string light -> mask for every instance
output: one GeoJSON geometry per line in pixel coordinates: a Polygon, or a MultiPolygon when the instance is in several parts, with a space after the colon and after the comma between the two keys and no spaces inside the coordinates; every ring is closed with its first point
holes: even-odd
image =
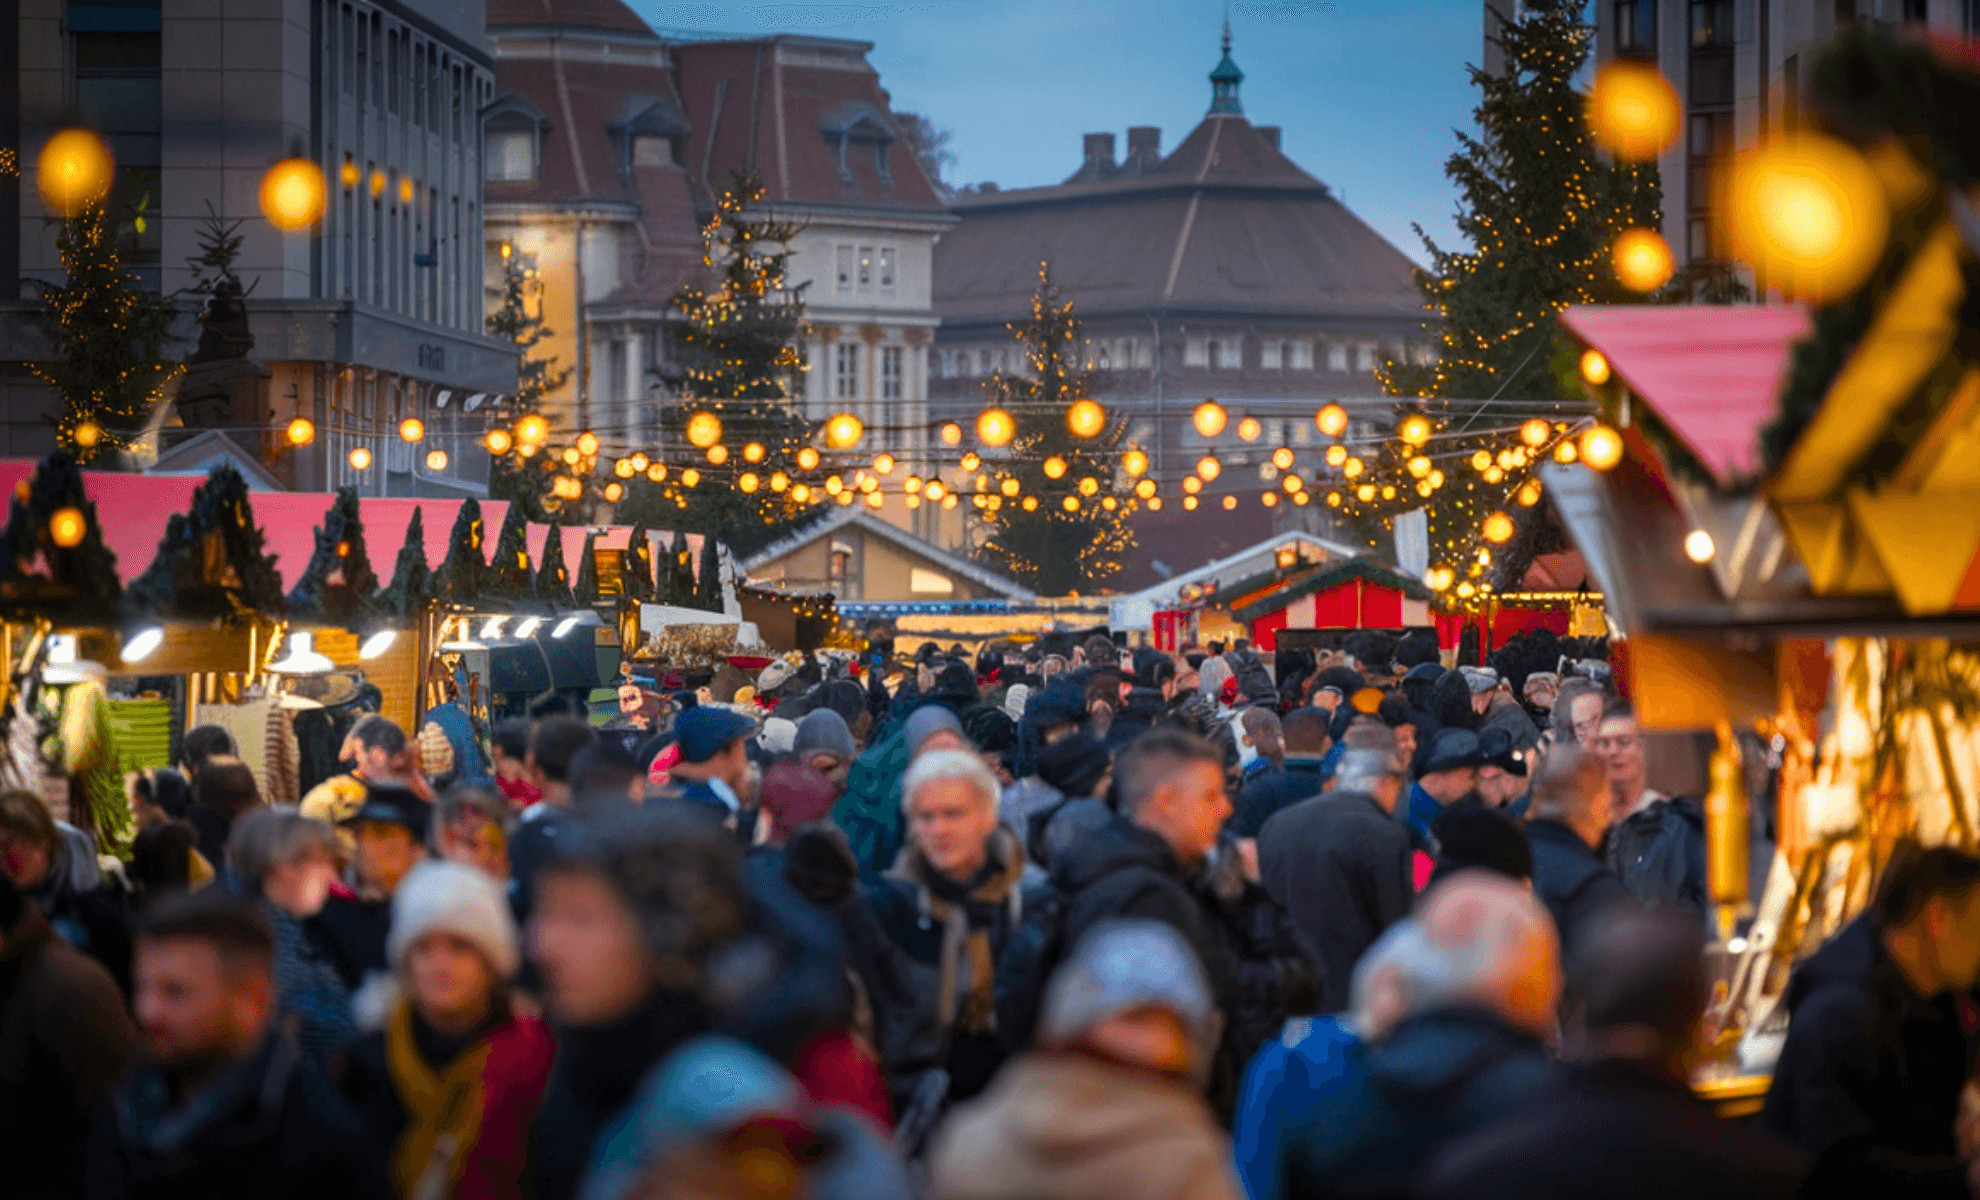
{"type": "Polygon", "coordinates": [[[1223,498],[1222,507],[1228,511],[1234,510],[1237,506],[1237,498],[1233,495],[1227,495],[1223,498]]]}
{"type": "Polygon", "coordinates": [[[62,548],[72,548],[80,544],[87,531],[87,521],[84,515],[78,508],[65,506],[52,513],[49,522],[49,535],[55,545],[62,548]]]}
{"type": "Polygon", "coordinates": [[[1188,495],[1184,497],[1183,504],[1185,511],[1195,511],[1199,503],[1198,498],[1194,495],[1188,495]]]}
{"type": "Polygon", "coordinates": [[[1185,476],[1182,482],[1182,486],[1185,492],[1192,496],[1201,490],[1202,482],[1196,475],[1185,476]]]}
{"type": "Polygon", "coordinates": [[[1154,480],[1143,478],[1136,483],[1134,488],[1136,495],[1144,499],[1152,498],[1156,493],[1157,487],[1154,480]]]}
{"type": "Polygon", "coordinates": [[[667,476],[667,468],[664,464],[655,463],[648,466],[645,473],[650,482],[657,483],[663,483],[667,476]]]}
{"type": "Polygon", "coordinates": [[[1068,407],[1066,419],[1067,427],[1076,437],[1092,439],[1105,429],[1106,417],[1103,407],[1092,399],[1080,399],[1068,407]]]}
{"type": "Polygon", "coordinates": [[[1579,367],[1582,377],[1587,383],[1598,387],[1607,383],[1611,377],[1611,369],[1607,358],[1599,350],[1589,349],[1580,358],[1579,367]]]}
{"type": "Polygon", "coordinates": [[[1214,456],[1206,455],[1196,464],[1196,473],[1204,482],[1213,482],[1218,478],[1221,472],[1221,464],[1214,456]]]}
{"type": "Polygon", "coordinates": [[[286,428],[286,438],[292,446],[306,446],[314,441],[316,430],[312,421],[299,417],[290,421],[286,428]]]}
{"type": "Polygon", "coordinates": [[[1411,446],[1421,446],[1429,440],[1432,432],[1431,422],[1427,418],[1420,415],[1411,415],[1402,422],[1399,428],[1399,435],[1403,442],[1411,446]]]}
{"type": "Polygon", "coordinates": [[[704,411],[692,414],[685,425],[685,434],[690,444],[698,449],[705,450],[717,444],[722,437],[723,427],[721,419],[713,413],[704,411]]]}
{"type": "Polygon", "coordinates": [[[765,459],[767,452],[764,446],[758,442],[752,441],[745,444],[743,451],[744,462],[751,464],[759,464],[765,459]]]}
{"type": "Polygon", "coordinates": [[[1011,497],[1017,496],[1021,489],[1020,481],[1013,477],[1007,477],[998,485],[1003,495],[1011,497]]]}
{"type": "Polygon", "coordinates": [[[1010,413],[1000,408],[993,407],[982,411],[977,420],[977,437],[982,444],[993,448],[1007,445],[1015,435],[1016,423],[1010,413]]]}
{"type": "Polygon", "coordinates": [[[744,472],[737,478],[737,487],[746,494],[754,493],[760,485],[759,477],[754,472],[744,472]]]}
{"type": "Polygon", "coordinates": [[[1139,449],[1131,449],[1123,455],[1123,468],[1130,477],[1138,477],[1144,474],[1148,470],[1149,462],[1147,455],[1139,449]]]}
{"type": "Polygon", "coordinates": [[[1338,404],[1329,404],[1317,410],[1315,417],[1316,427],[1327,437],[1339,437],[1347,428],[1349,420],[1346,410],[1338,404]]]}
{"type": "Polygon", "coordinates": [[[1254,417],[1245,417],[1239,422],[1238,431],[1239,438],[1246,442],[1256,441],[1261,435],[1262,431],[1261,423],[1254,417]]]}
{"type": "Polygon", "coordinates": [[[842,450],[852,448],[863,438],[864,426],[858,417],[849,413],[841,413],[828,418],[825,427],[826,440],[829,447],[842,450]]]}
{"type": "Polygon", "coordinates": [[[603,492],[604,497],[608,502],[617,503],[624,495],[624,486],[617,482],[610,482],[605,485],[603,492]]]}
{"type": "Polygon", "coordinates": [[[790,479],[783,471],[773,472],[769,479],[769,485],[772,491],[780,494],[786,491],[790,486],[790,479]]]}
{"type": "Polygon", "coordinates": [[[1581,434],[1579,450],[1581,462],[1598,471],[1606,471],[1614,467],[1621,459],[1624,449],[1622,438],[1616,430],[1605,425],[1597,424],[1581,434]]]}
{"type": "Polygon", "coordinates": [[[1067,473],[1068,465],[1065,459],[1054,454],[1043,461],[1042,466],[1042,472],[1049,478],[1055,480],[1063,477],[1067,473]]]}
{"type": "Polygon", "coordinates": [[[686,488],[695,488],[701,480],[701,473],[695,467],[688,467],[680,473],[679,481],[686,488]]]}
{"type": "Polygon", "coordinates": [[[796,457],[798,466],[803,470],[809,471],[817,468],[821,460],[819,452],[814,447],[806,446],[799,449],[796,457]]]}
{"type": "Polygon", "coordinates": [[[368,448],[360,446],[352,449],[347,456],[347,461],[352,468],[359,471],[367,470],[372,465],[372,453],[368,448]]]}
{"type": "Polygon", "coordinates": [[[1331,466],[1340,467],[1345,463],[1349,455],[1345,446],[1338,443],[1328,447],[1325,456],[1326,463],[1331,466]]]}
{"type": "Polygon", "coordinates": [[[1195,408],[1192,417],[1192,423],[1198,434],[1206,438],[1213,438],[1221,434],[1226,427],[1228,416],[1226,410],[1214,400],[1207,400],[1195,408]]]}
{"type": "Polygon", "coordinates": [[[1342,465],[1343,475],[1350,480],[1358,479],[1364,472],[1366,468],[1363,460],[1357,457],[1350,457],[1342,465]]]}
{"type": "Polygon", "coordinates": [[[525,445],[540,444],[547,440],[549,429],[547,419],[534,413],[523,416],[516,424],[515,429],[516,442],[525,445]]]}
{"type": "Polygon", "coordinates": [[[597,454],[599,447],[599,440],[595,434],[588,430],[579,434],[575,442],[575,447],[581,456],[589,458],[597,454]]]}
{"type": "Polygon", "coordinates": [[[947,422],[942,425],[939,432],[940,439],[945,445],[954,446],[960,444],[963,434],[961,426],[954,422],[947,422]]]}
{"type": "Polygon", "coordinates": [[[1274,467],[1280,470],[1288,470],[1293,466],[1295,459],[1295,453],[1288,447],[1280,447],[1273,451],[1271,460],[1274,467]]]}
{"type": "Polygon", "coordinates": [[[1098,481],[1094,477],[1088,476],[1078,480],[1077,489],[1081,496],[1092,497],[1098,493],[1098,481]]]}
{"type": "Polygon", "coordinates": [[[424,438],[426,433],[424,423],[417,418],[408,417],[400,422],[398,429],[398,436],[407,443],[420,443],[424,438]]]}
{"type": "Polygon", "coordinates": [[[884,452],[875,457],[873,461],[873,470],[883,477],[890,474],[896,469],[896,461],[892,455],[884,452]]]}
{"type": "Polygon", "coordinates": [[[326,190],[322,169],[314,162],[305,158],[291,158],[275,163],[264,175],[259,194],[260,206],[270,223],[285,231],[301,230],[315,224],[324,211],[326,190]]]}
{"type": "Polygon", "coordinates": [[[499,457],[508,454],[514,444],[514,438],[507,429],[496,428],[488,431],[484,437],[484,445],[491,454],[499,457]]]}
{"type": "Polygon", "coordinates": [[[429,471],[438,472],[445,471],[450,460],[445,450],[437,448],[428,452],[425,458],[425,465],[429,471]]]}

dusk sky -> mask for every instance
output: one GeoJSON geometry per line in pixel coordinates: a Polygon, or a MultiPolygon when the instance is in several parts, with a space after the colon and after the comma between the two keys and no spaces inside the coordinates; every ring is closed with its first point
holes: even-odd
{"type": "MultiPolygon", "coordinates": [[[[972,0],[904,4],[632,3],[660,28],[732,33],[802,32],[872,41],[871,59],[898,110],[921,112],[953,132],[954,182],[992,181],[1005,188],[1057,183],[1079,167],[1081,134],[1112,130],[1123,153],[1128,125],[1159,125],[1165,154],[1202,119],[1210,99],[1207,74],[1217,61],[1222,5],[1211,0],[972,0]]],[[[1483,0],[1233,0],[1231,22],[1246,114],[1254,123],[1282,125],[1284,150],[1407,255],[1424,259],[1413,221],[1447,245],[1456,239],[1451,220],[1455,193],[1442,174],[1456,127],[1470,128],[1475,95],[1464,67],[1480,60],[1483,0]]]]}

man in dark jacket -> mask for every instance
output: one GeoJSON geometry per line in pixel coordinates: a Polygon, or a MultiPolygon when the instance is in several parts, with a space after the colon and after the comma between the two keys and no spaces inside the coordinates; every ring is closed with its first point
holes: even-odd
{"type": "Polygon", "coordinates": [[[1237,1078],[1259,1042],[1291,1014],[1311,1011],[1317,997],[1312,971],[1283,912],[1262,890],[1227,871],[1203,871],[1214,853],[1235,853],[1219,846],[1219,832],[1231,809],[1224,790],[1223,753],[1204,739],[1173,729],[1156,729],[1124,748],[1114,764],[1118,816],[1071,844],[1053,863],[1051,885],[998,964],[998,1026],[1008,1049],[1028,1046],[1047,977],[1094,924],[1110,918],[1146,918],[1170,924],[1183,933],[1204,962],[1226,1024],[1212,1078],[1229,1080],[1211,1099],[1226,1116],[1234,1103],[1237,1078]]]}
{"type": "Polygon", "coordinates": [[[99,963],[71,947],[52,931],[38,908],[0,872],[0,1162],[4,1162],[8,1194],[21,1200],[53,1200],[78,1194],[82,1185],[86,1134],[112,1083],[123,1073],[133,1053],[135,1035],[114,981],[99,963]]]}
{"type": "Polygon", "coordinates": [[[1313,708],[1297,708],[1281,720],[1284,753],[1283,764],[1276,769],[1264,769],[1248,778],[1239,794],[1229,831],[1239,838],[1257,838],[1266,821],[1280,811],[1319,794],[1324,790],[1330,723],[1329,714],[1313,708]]]}
{"type": "Polygon", "coordinates": [[[1586,924],[1606,907],[1631,899],[1626,888],[1596,853],[1608,826],[1608,798],[1605,766],[1595,755],[1576,746],[1562,746],[1552,751],[1534,788],[1533,818],[1526,827],[1532,854],[1534,892],[1552,914],[1565,951],[1573,954],[1586,924]]]}
{"type": "Polygon", "coordinates": [[[1980,976],[1980,860],[1949,848],[1910,849],[1889,868],[1874,905],[1797,969],[1785,997],[1791,1014],[1788,1037],[1776,1066],[1762,1119],[1765,1128],[1814,1158],[1809,1194],[1820,1197],[1881,1195],[1965,1200],[1980,1178],[1970,1143],[1955,1134],[1961,1119],[1961,1094],[1980,1050],[1971,1019],[1972,990],[1980,976]]]}
{"type": "Polygon", "coordinates": [[[1429,892],[1418,914],[1432,953],[1442,955],[1441,970],[1427,970],[1410,984],[1409,1015],[1388,1037],[1367,1051],[1363,1074],[1310,1111],[1288,1151],[1286,1196],[1305,1198],[1411,1195],[1423,1167],[1444,1145],[1521,1108],[1547,1078],[1548,1062],[1541,1038],[1552,1030],[1559,980],[1557,944],[1545,913],[1520,884],[1481,872],[1465,872],[1429,892]]]}
{"type": "Polygon", "coordinates": [[[1392,816],[1404,784],[1404,769],[1391,751],[1356,749],[1343,754],[1334,790],[1288,807],[1267,821],[1257,840],[1260,876],[1267,891],[1287,910],[1307,951],[1322,970],[1320,1013],[1345,1011],[1355,962],[1393,922],[1407,915],[1414,898],[1410,876],[1410,841],[1407,829],[1392,816]]]}
{"type": "Polygon", "coordinates": [[[1575,1061],[1559,1070],[1528,1106],[1446,1149],[1431,1166],[1419,1194],[1429,1200],[1571,1200],[1598,1195],[1608,1200],[1665,1200],[1678,1195],[1703,1200],[1790,1200],[1802,1180],[1805,1165],[1792,1150],[1735,1122],[1722,1120],[1691,1094],[1687,1078],[1709,989],[1697,924],[1677,914],[1624,907],[1599,915],[1569,967],[1570,1025],[1567,1048],[1575,1061]]]}
{"type": "Polygon", "coordinates": [[[1701,807],[1691,798],[1668,797],[1647,786],[1644,751],[1638,721],[1628,700],[1615,700],[1608,704],[1591,745],[1607,764],[1613,823],[1606,847],[1606,860],[1634,897],[1648,905],[1678,907],[1703,919],[1708,909],[1704,823],[1701,807]]]}
{"type": "Polygon", "coordinates": [[[137,1008],[146,1062],[114,1091],[91,1133],[85,1172],[89,1200],[142,1200],[187,1197],[221,1200],[282,1196],[318,1200],[382,1200],[389,1195],[383,1152],[329,1084],[303,1064],[293,1044],[274,1027],[273,936],[253,905],[214,889],[160,901],[140,927],[136,953],[137,1008]]]}

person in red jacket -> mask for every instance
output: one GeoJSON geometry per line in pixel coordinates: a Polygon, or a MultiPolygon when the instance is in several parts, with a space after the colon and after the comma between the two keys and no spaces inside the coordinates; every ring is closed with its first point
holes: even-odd
{"type": "Polygon", "coordinates": [[[367,1034],[351,1053],[343,1090],[368,1126],[390,1147],[388,1164],[394,1192],[402,1200],[454,1197],[458,1200],[521,1200],[529,1128],[546,1088],[554,1056],[553,1040],[543,1021],[514,1011],[508,985],[520,965],[519,940],[510,909],[498,886],[481,871],[458,863],[431,861],[414,868],[394,895],[388,954],[394,972],[360,994],[355,1006],[367,1034]]]}

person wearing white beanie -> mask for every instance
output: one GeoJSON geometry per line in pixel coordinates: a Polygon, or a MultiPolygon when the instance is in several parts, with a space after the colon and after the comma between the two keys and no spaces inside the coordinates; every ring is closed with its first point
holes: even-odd
{"type": "Polygon", "coordinates": [[[523,1196],[524,1135],[547,1086],[555,1046],[543,1021],[513,1012],[508,988],[522,961],[516,924],[499,885],[484,872],[458,862],[428,861],[409,872],[395,893],[387,951],[391,975],[375,977],[356,1001],[360,1025],[370,1029],[352,1050],[342,1082],[345,1095],[376,1136],[392,1149],[388,1166],[399,1197],[484,1196],[518,1200],[523,1196]]]}

